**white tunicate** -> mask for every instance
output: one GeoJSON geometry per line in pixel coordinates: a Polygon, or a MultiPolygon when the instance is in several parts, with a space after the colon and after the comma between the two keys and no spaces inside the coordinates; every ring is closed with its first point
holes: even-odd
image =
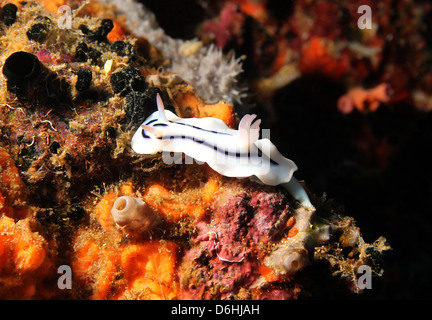
{"type": "Polygon", "coordinates": [[[309,261],[307,257],[304,253],[300,253],[295,251],[287,255],[283,258],[283,264],[286,274],[294,274],[298,271],[304,268],[305,266],[309,264],[309,261]]]}
{"type": "Polygon", "coordinates": [[[152,208],[150,207],[141,199],[128,196],[122,196],[116,199],[111,210],[111,214],[116,224],[121,227],[126,227],[129,229],[134,230],[147,231],[151,229],[159,222],[159,218],[152,208]]]}

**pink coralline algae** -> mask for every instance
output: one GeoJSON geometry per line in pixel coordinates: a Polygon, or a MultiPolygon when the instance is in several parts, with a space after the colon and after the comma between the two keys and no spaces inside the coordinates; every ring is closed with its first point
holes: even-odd
{"type": "Polygon", "coordinates": [[[259,266],[265,253],[275,241],[280,239],[290,216],[287,198],[283,194],[268,190],[271,188],[256,188],[255,183],[250,183],[247,187],[240,184],[232,184],[219,194],[218,198],[213,205],[211,216],[196,224],[197,232],[191,240],[191,249],[185,254],[182,264],[183,269],[181,282],[183,298],[198,299],[212,299],[227,298],[239,294],[240,288],[247,288],[253,284],[260,275],[259,266]]]}
{"type": "Polygon", "coordinates": [[[263,292],[259,297],[260,300],[289,300],[293,299],[293,295],[286,291],[276,289],[269,292],[263,292]]]}
{"type": "Polygon", "coordinates": [[[218,48],[223,48],[231,42],[235,42],[237,44],[241,44],[242,40],[238,35],[241,33],[243,22],[245,18],[244,14],[237,9],[236,5],[231,3],[227,3],[222,10],[219,19],[214,21],[207,22],[203,27],[203,33],[213,37],[215,41],[218,48]]]}
{"type": "Polygon", "coordinates": [[[48,50],[44,49],[40,49],[36,54],[37,58],[38,56],[39,61],[45,62],[46,61],[50,61],[51,57],[51,53],[48,50]]]}

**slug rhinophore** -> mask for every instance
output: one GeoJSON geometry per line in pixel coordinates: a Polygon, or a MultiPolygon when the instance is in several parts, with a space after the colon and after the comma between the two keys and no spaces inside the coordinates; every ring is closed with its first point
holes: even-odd
{"type": "Polygon", "coordinates": [[[281,185],[287,189],[295,199],[305,206],[312,207],[309,197],[301,185],[293,176],[293,172],[297,170],[295,163],[282,155],[268,138],[259,139],[260,120],[255,120],[256,115],[246,115],[241,119],[238,130],[230,129],[222,120],[210,117],[200,118],[180,118],[170,111],[164,109],[163,101],[158,93],[157,98],[158,110],[148,117],[134,134],[131,144],[133,151],[142,154],[154,154],[160,152],[179,152],[183,153],[199,162],[205,162],[213,169],[224,176],[241,178],[248,177],[255,177],[263,183],[272,186],[281,185]]]}

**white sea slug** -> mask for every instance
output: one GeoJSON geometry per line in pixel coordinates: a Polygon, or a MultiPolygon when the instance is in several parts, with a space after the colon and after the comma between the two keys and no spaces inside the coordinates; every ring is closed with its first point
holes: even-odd
{"type": "Polygon", "coordinates": [[[295,163],[281,155],[268,138],[259,139],[260,120],[255,120],[256,115],[244,115],[239,124],[239,130],[230,129],[222,120],[210,117],[200,118],[180,118],[170,111],[164,109],[163,101],[158,93],[157,98],[158,110],[147,118],[133,136],[131,144],[133,151],[142,154],[155,154],[162,151],[168,158],[171,152],[183,153],[199,162],[205,162],[214,170],[225,176],[238,178],[255,177],[263,183],[272,186],[281,185],[287,189],[295,199],[305,206],[313,207],[306,192],[300,184],[293,176],[293,172],[297,170],[295,163]]]}

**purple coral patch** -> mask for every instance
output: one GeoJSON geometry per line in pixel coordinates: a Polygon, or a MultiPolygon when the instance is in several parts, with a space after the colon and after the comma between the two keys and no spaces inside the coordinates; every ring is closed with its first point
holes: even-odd
{"type": "Polygon", "coordinates": [[[197,224],[197,232],[191,240],[192,247],[183,257],[182,268],[189,270],[180,274],[185,275],[181,281],[183,298],[204,299],[224,298],[237,294],[240,288],[247,288],[259,277],[259,258],[263,256],[266,245],[276,240],[281,234],[290,215],[287,201],[283,194],[274,191],[275,189],[265,187],[261,189],[254,185],[254,189],[250,189],[251,183],[244,184],[236,183],[227,188],[214,203],[209,221],[202,221],[197,224]],[[210,293],[209,288],[213,288],[210,293]]]}

